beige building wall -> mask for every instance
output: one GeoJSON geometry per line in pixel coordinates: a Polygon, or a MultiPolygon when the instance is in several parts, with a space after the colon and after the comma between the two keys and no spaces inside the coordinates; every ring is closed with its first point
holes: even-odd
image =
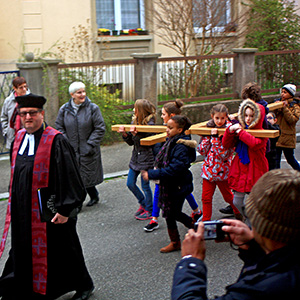
{"type": "MultiPolygon", "coordinates": [[[[0,71],[15,69],[15,62],[25,53],[30,51],[40,55],[48,50],[58,41],[61,43],[70,41],[70,38],[74,36],[74,31],[73,27],[80,25],[91,28],[91,35],[97,32],[95,9],[95,0],[65,0],[61,1],[55,0],[0,0],[1,13],[0,24],[0,71]]],[[[165,46],[161,45],[161,40],[153,34],[153,25],[149,21],[151,14],[152,0],[145,0],[146,22],[146,26],[150,31],[151,35],[142,37],[112,37],[108,44],[107,49],[111,48],[111,53],[103,56],[107,59],[129,58],[130,52],[148,52],[161,53],[161,57],[167,57],[178,56],[177,52],[165,46]],[[124,56],[120,57],[123,52],[124,56]]],[[[235,6],[233,19],[238,18],[244,14],[245,7],[241,4],[241,0],[232,0],[235,6]]],[[[243,43],[243,39],[238,39],[232,47],[242,47],[243,43]]],[[[97,47],[101,49],[101,40],[97,38],[97,47]]],[[[296,0],[296,4],[300,7],[300,0],[296,0]]],[[[228,50],[231,46],[231,39],[228,39],[229,43],[228,50]]]]}
{"type": "Polygon", "coordinates": [[[20,42],[22,37],[22,33],[21,28],[23,28],[23,20],[19,17],[15,16],[22,16],[22,8],[21,4],[19,0],[14,0],[8,1],[4,0],[0,0],[1,13],[0,24],[0,62],[5,64],[2,69],[6,67],[9,71],[15,60],[15,59],[19,57],[19,53],[21,46],[20,42]]]}
{"type": "MultiPolygon", "coordinates": [[[[21,58],[23,53],[30,52],[40,54],[49,50],[58,40],[61,42],[66,41],[67,43],[74,34],[73,27],[81,24],[88,27],[87,19],[92,24],[91,19],[94,20],[93,0],[83,0],[79,1],[65,0],[61,1],[53,0],[0,0],[2,14],[0,20],[0,60],[1,70],[6,69],[10,70],[16,61],[21,58]]],[[[93,32],[97,32],[95,27],[93,32]]]]}

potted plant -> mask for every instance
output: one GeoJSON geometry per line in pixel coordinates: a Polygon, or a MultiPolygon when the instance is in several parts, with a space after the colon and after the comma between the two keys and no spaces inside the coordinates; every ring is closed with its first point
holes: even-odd
{"type": "Polygon", "coordinates": [[[112,30],[112,34],[113,36],[117,36],[118,34],[118,30],[112,30]]]}
{"type": "Polygon", "coordinates": [[[135,29],[129,29],[129,35],[138,35],[137,30],[135,29]]]}
{"type": "Polygon", "coordinates": [[[110,30],[105,28],[99,28],[98,31],[98,36],[105,35],[110,35],[110,30]]]}
{"type": "Polygon", "coordinates": [[[129,33],[129,31],[127,30],[120,30],[120,35],[128,35],[129,33]]]}
{"type": "Polygon", "coordinates": [[[138,35],[148,35],[148,30],[145,30],[141,28],[137,28],[136,31],[138,35]]]}

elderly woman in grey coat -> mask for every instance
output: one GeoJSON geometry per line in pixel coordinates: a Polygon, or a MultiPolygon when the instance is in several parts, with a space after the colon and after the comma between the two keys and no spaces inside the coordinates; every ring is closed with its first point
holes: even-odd
{"type": "Polygon", "coordinates": [[[105,133],[105,124],[99,107],[95,104],[86,96],[85,85],[81,82],[73,82],[69,87],[69,92],[72,98],[60,108],[55,124],[56,125],[56,129],[63,133],[68,139],[75,151],[78,164],[80,169],[80,173],[87,191],[90,197],[90,201],[86,205],[91,206],[99,202],[99,194],[95,186],[103,181],[103,171],[101,158],[100,143],[105,133]]]}

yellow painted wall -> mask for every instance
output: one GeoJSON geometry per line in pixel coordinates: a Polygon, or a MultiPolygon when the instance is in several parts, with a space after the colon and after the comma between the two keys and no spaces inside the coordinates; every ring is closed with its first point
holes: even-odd
{"type": "Polygon", "coordinates": [[[20,58],[22,52],[30,52],[41,53],[47,51],[56,41],[60,40],[60,42],[67,41],[74,35],[73,27],[80,24],[86,27],[92,24],[91,19],[95,19],[92,7],[94,0],[65,0],[61,1],[55,0],[0,0],[1,13],[0,24],[0,64],[3,64],[1,69],[5,68],[5,64],[10,65],[20,58]],[[91,22],[88,25],[87,20],[91,22]]]}
{"type": "Polygon", "coordinates": [[[0,24],[0,60],[5,61],[8,65],[12,61],[18,57],[18,53],[20,50],[21,33],[22,34],[21,30],[23,27],[23,19],[20,17],[22,13],[22,6],[20,0],[12,0],[8,1],[4,0],[0,0],[1,13],[0,24]]]}
{"type": "MultiPolygon", "coordinates": [[[[0,0],[1,13],[0,24],[0,70],[11,70],[15,68],[15,62],[21,57],[21,53],[31,52],[40,53],[47,51],[59,40],[59,43],[65,42],[69,42],[70,38],[74,36],[73,26],[77,27],[80,24],[86,27],[91,26],[92,30],[91,33],[96,34],[96,28],[94,0],[20,0],[0,0]]],[[[153,42],[153,47],[151,46],[152,51],[156,53],[161,53],[162,57],[178,56],[177,52],[165,46],[160,45],[160,41],[158,37],[154,35],[153,42]]],[[[242,14],[243,9],[239,0],[233,0],[234,4],[239,6],[237,10],[238,14],[242,14]]],[[[146,0],[145,9],[149,11],[152,5],[151,0],[146,0]]],[[[148,29],[152,26],[146,21],[148,29]]],[[[300,0],[296,0],[296,4],[300,5],[300,0]]],[[[242,42],[237,46],[242,46],[242,42]]]]}

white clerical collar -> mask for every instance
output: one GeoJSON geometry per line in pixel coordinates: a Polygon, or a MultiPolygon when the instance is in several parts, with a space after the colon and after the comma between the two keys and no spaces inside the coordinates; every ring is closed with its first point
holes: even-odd
{"type": "Polygon", "coordinates": [[[33,134],[28,134],[27,132],[24,138],[23,142],[18,153],[19,155],[23,155],[26,148],[29,142],[29,144],[28,157],[34,155],[35,143],[35,138],[33,134]]]}

